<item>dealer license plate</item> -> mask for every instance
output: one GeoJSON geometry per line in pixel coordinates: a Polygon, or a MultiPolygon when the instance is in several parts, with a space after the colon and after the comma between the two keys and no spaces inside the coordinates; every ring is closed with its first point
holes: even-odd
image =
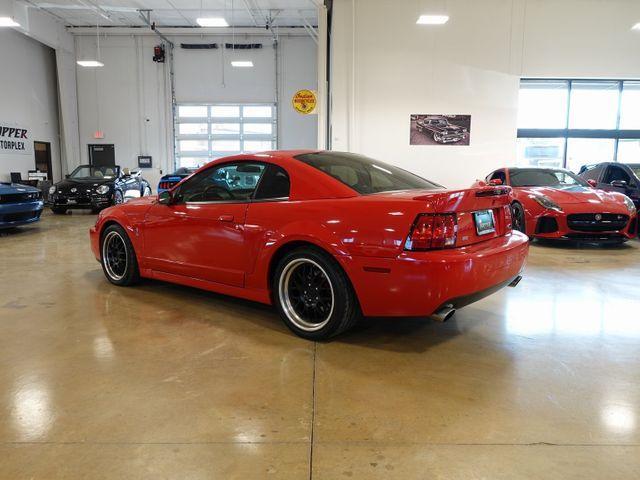
{"type": "Polygon", "coordinates": [[[473,213],[476,229],[478,235],[484,235],[489,234],[495,232],[495,223],[493,210],[487,210],[477,211],[473,213]]]}

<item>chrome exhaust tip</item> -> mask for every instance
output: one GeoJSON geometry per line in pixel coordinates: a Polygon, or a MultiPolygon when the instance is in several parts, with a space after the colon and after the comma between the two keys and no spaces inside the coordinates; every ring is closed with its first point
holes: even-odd
{"type": "Polygon", "coordinates": [[[443,323],[450,319],[456,312],[455,308],[451,305],[447,305],[436,311],[429,317],[433,320],[443,323]]]}

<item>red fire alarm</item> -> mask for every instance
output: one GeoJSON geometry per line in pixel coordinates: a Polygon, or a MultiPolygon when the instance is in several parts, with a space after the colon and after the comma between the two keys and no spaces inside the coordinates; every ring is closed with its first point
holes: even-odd
{"type": "Polygon", "coordinates": [[[153,61],[159,63],[164,63],[165,61],[165,50],[163,46],[164,45],[158,45],[154,47],[154,52],[153,61]]]}
{"type": "Polygon", "coordinates": [[[104,139],[104,132],[99,130],[94,132],[94,139],[104,139]]]}

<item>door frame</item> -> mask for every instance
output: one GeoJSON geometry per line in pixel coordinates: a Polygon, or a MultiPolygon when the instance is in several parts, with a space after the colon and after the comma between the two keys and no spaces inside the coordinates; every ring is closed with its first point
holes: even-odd
{"type": "Polygon", "coordinates": [[[46,150],[47,154],[46,163],[47,161],[47,177],[50,182],[54,181],[53,180],[52,159],[51,142],[39,141],[34,141],[34,162],[36,170],[38,169],[36,158],[36,144],[42,144],[47,146],[46,150]]]}

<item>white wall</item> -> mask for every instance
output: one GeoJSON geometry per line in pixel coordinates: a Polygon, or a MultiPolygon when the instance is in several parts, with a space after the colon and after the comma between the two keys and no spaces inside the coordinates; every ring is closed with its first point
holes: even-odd
{"type": "MultiPolygon", "coordinates": [[[[161,175],[173,169],[173,149],[168,71],[168,64],[157,64],[152,61],[153,46],[159,43],[156,37],[148,35],[112,35],[101,38],[101,59],[106,66],[96,69],[77,68],[81,158],[83,163],[88,161],[88,143],[115,143],[116,160],[121,166],[136,167],[138,155],[152,155],[155,168],[144,171],[144,176],[155,186],[161,175]],[[104,140],[94,140],[93,135],[98,129],[105,133],[104,140]]],[[[269,36],[236,36],[235,43],[263,43],[263,49],[230,54],[221,48],[214,50],[186,50],[179,48],[179,43],[217,43],[232,42],[231,36],[169,36],[175,44],[175,88],[177,102],[249,102],[272,103],[276,97],[275,55],[269,36]],[[232,56],[249,58],[254,61],[255,68],[243,69],[232,68],[229,63],[232,56]]],[[[282,36],[280,40],[279,49],[280,75],[279,148],[315,148],[317,139],[317,126],[315,117],[305,117],[292,111],[291,98],[294,91],[304,88],[316,88],[316,48],[311,39],[299,36],[282,36]]],[[[76,48],[78,58],[95,56],[95,36],[77,35],[76,48]]]]}
{"type": "MultiPolygon", "coordinates": [[[[29,142],[40,141],[51,142],[53,177],[59,180],[62,171],[60,153],[58,117],[58,98],[56,74],[56,63],[54,50],[12,29],[0,29],[0,122],[23,126],[29,129],[29,142]]],[[[23,178],[27,178],[27,171],[35,169],[35,159],[32,146],[30,155],[0,153],[0,180],[6,181],[10,180],[10,172],[20,172],[23,178]]]]}
{"type": "Polygon", "coordinates": [[[640,78],[640,32],[631,32],[630,27],[640,20],[640,8],[635,0],[449,0],[445,2],[429,2],[373,0],[334,0],[332,51],[332,149],[363,153],[395,164],[450,187],[464,187],[498,167],[515,163],[519,79],[523,77],[640,78]],[[414,113],[472,114],[471,146],[409,146],[409,116],[414,113]],[[421,26],[414,24],[420,13],[447,13],[451,20],[444,26],[421,26]],[[441,11],[427,11],[440,6],[441,11]]]}

